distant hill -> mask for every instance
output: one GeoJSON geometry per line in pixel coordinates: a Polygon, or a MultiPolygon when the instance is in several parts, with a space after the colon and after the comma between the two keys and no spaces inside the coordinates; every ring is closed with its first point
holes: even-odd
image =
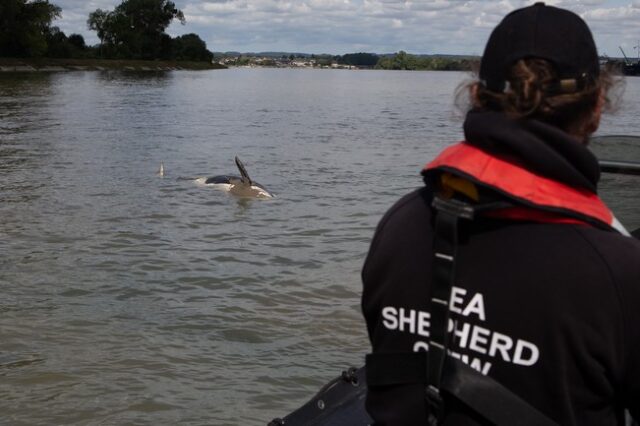
{"type": "MultiPolygon", "coordinates": [[[[420,58],[439,58],[455,60],[479,60],[481,56],[471,55],[465,55],[443,54],[410,54],[413,56],[420,58]]],[[[391,57],[396,56],[397,52],[393,53],[388,53],[378,54],[378,56],[383,57],[391,57]]]]}
{"type": "MultiPolygon", "coordinates": [[[[313,56],[321,57],[326,56],[342,56],[344,55],[322,54],[314,54],[299,52],[270,51],[260,52],[249,52],[228,51],[224,52],[214,52],[214,55],[218,57],[223,56],[238,56],[257,57],[280,58],[284,56],[289,57],[291,54],[298,58],[309,58],[313,56]]],[[[439,58],[457,60],[470,60],[479,59],[479,56],[469,55],[436,54],[412,54],[413,56],[421,58],[439,58]]],[[[372,52],[367,52],[375,54],[380,57],[393,57],[398,52],[380,54],[372,52]]]]}
{"type": "Polygon", "coordinates": [[[247,52],[229,51],[224,52],[214,52],[214,56],[240,56],[257,57],[280,58],[284,56],[288,57],[293,54],[296,57],[302,57],[306,58],[312,56],[312,54],[296,52],[270,52],[272,51],[264,52],[247,52]]]}

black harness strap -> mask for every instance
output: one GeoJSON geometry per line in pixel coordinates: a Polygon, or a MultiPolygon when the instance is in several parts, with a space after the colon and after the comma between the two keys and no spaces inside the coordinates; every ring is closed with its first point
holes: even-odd
{"type": "Polygon", "coordinates": [[[433,201],[433,206],[436,210],[433,249],[433,256],[431,298],[429,303],[430,323],[429,348],[427,354],[426,396],[430,408],[429,413],[429,423],[436,426],[444,415],[442,398],[440,391],[444,364],[447,357],[448,339],[449,303],[452,286],[454,282],[454,267],[458,237],[458,222],[459,218],[473,219],[473,209],[470,205],[454,200],[446,200],[436,197],[433,201]]]}
{"type": "MultiPolygon", "coordinates": [[[[457,359],[447,357],[443,371],[440,390],[443,394],[453,396],[491,423],[499,426],[504,425],[529,426],[559,426],[555,422],[508,389],[492,378],[484,375],[457,359]]],[[[379,353],[366,355],[366,378],[368,386],[394,386],[414,384],[426,384],[427,378],[426,370],[427,352],[416,352],[412,353],[379,353]]]]}
{"type": "Polygon", "coordinates": [[[490,377],[484,375],[458,360],[447,356],[448,341],[449,301],[454,278],[456,251],[458,240],[458,221],[462,218],[472,220],[477,211],[500,207],[486,205],[475,208],[469,204],[454,199],[446,200],[435,196],[432,204],[436,212],[433,248],[433,258],[430,308],[430,328],[429,347],[427,352],[405,353],[384,353],[368,354],[366,360],[367,382],[369,386],[383,386],[421,383],[425,384],[427,401],[429,408],[429,425],[440,425],[445,413],[444,402],[441,391],[450,394],[489,421],[497,425],[550,426],[558,425],[525,401],[490,377]]]}

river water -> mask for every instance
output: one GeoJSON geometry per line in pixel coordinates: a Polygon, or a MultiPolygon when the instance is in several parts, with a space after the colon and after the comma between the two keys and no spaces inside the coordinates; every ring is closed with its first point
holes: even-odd
{"type": "MultiPolygon", "coordinates": [[[[0,425],[110,424],[260,425],[304,403],[320,386],[348,366],[361,364],[369,345],[359,307],[361,266],[378,219],[399,196],[421,185],[420,168],[444,146],[461,139],[460,116],[453,106],[453,90],[468,74],[449,72],[234,69],[219,71],[149,73],[101,72],[0,74],[0,425]],[[199,177],[237,172],[232,158],[238,155],[252,176],[277,195],[273,200],[242,200],[193,181],[199,177]],[[155,175],[161,161],[165,167],[165,177],[155,175]]],[[[605,119],[600,133],[640,134],[640,79],[629,78],[621,110],[605,119]]],[[[607,177],[604,182],[623,190],[609,202],[621,202],[622,218],[632,228],[640,226],[637,199],[626,182],[607,177]]]]}

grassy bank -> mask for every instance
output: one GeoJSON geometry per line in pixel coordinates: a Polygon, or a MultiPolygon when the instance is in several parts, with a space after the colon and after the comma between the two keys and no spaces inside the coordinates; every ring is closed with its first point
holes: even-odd
{"type": "Polygon", "coordinates": [[[76,70],[119,70],[142,71],[190,70],[200,70],[223,69],[228,67],[217,63],[182,61],[168,61],[156,60],[152,61],[138,60],[82,59],[35,58],[0,58],[0,71],[53,71],[76,70]]]}

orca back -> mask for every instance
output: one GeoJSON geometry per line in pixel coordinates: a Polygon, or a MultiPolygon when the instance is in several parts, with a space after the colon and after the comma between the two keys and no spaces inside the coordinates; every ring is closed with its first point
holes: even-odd
{"type": "Polygon", "coordinates": [[[233,179],[240,180],[240,178],[235,176],[223,175],[218,175],[220,176],[215,176],[207,178],[204,183],[207,184],[231,184],[231,180],[233,179]]]}

